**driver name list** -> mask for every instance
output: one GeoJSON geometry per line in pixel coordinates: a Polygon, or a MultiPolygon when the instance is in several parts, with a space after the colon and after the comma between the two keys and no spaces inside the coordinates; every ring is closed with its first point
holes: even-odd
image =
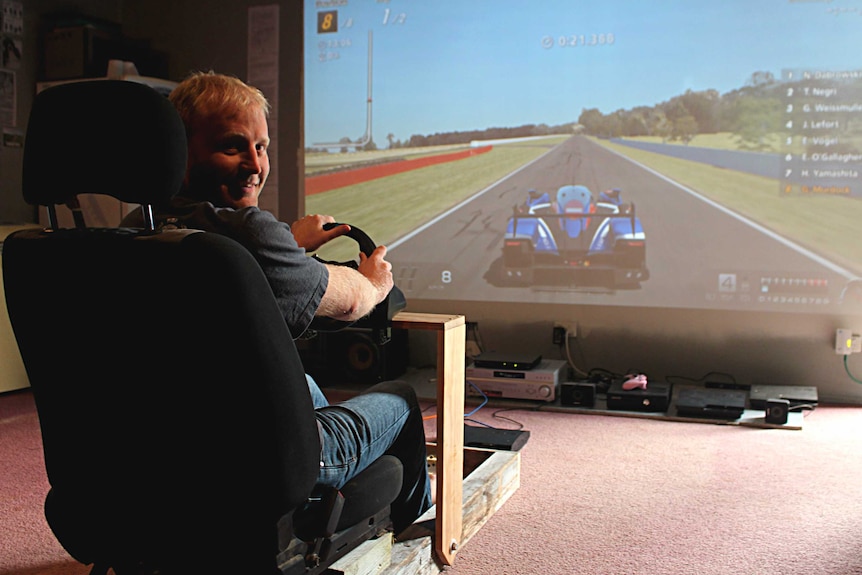
{"type": "Polygon", "coordinates": [[[862,196],[862,70],[838,71],[810,70],[786,70],[782,75],[784,145],[782,154],[780,183],[782,195],[819,195],[862,196]]]}

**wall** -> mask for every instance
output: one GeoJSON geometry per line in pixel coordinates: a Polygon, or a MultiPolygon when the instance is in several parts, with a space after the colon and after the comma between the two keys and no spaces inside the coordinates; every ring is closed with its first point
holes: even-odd
{"type": "MultiPolygon", "coordinates": [[[[523,306],[487,303],[426,301],[409,303],[410,309],[432,312],[459,312],[477,323],[486,350],[538,352],[547,358],[565,357],[551,340],[554,322],[578,323],[579,334],[571,345],[573,362],[582,369],[602,368],[616,372],[642,371],[655,381],[670,376],[698,379],[710,372],[726,374],[740,383],[817,386],[821,400],[833,403],[862,404],[862,386],[848,377],[840,356],[834,353],[835,329],[839,327],[862,328],[859,317],[775,314],[650,308],[612,308],[592,306],[523,306]]],[[[850,373],[862,380],[862,353],[849,357],[850,373]]]]}
{"type": "MultiPolygon", "coordinates": [[[[699,378],[711,371],[729,374],[742,383],[816,385],[825,401],[862,404],[862,387],[847,376],[840,358],[833,351],[834,330],[842,326],[862,331],[862,319],[856,317],[738,313],[681,310],[553,306],[523,306],[439,301],[410,303],[409,310],[464,314],[478,324],[486,349],[533,352],[555,358],[562,354],[550,341],[554,320],[579,323],[579,337],[572,343],[573,359],[582,369],[602,368],[614,371],[640,370],[657,380],[669,375],[699,378]]],[[[81,9],[92,15],[120,21],[127,36],[152,39],[153,47],[170,53],[170,79],[179,80],[191,70],[210,69],[246,77],[247,7],[268,2],[240,0],[230,2],[146,0],[89,1],[81,3],[81,9]]],[[[303,45],[299,1],[280,2],[280,49],[278,187],[277,209],[282,220],[291,221],[304,212],[304,200],[296,192],[300,180],[302,115],[301,106],[301,58],[295,57],[303,45]]],[[[2,209],[0,218],[19,217],[27,212],[14,199],[20,196],[20,182],[14,176],[20,153],[2,148],[0,152],[0,194],[2,209]]],[[[434,357],[433,342],[417,336],[410,355],[420,364],[434,357]]],[[[32,89],[36,65],[28,63],[19,80],[19,94],[32,89]]],[[[32,12],[28,12],[28,44],[31,54],[36,40],[32,12]]],[[[850,366],[856,377],[862,376],[862,355],[850,357],[850,366]]],[[[19,117],[26,117],[30,99],[20,98],[19,117]]],[[[35,4],[41,8],[56,7],[61,3],[44,0],[35,4]]]]}
{"type": "MultiPolygon", "coordinates": [[[[60,0],[24,0],[25,32],[23,38],[24,56],[17,74],[17,115],[15,128],[24,131],[38,80],[41,45],[40,20],[43,15],[69,11],[120,24],[125,37],[148,41],[153,49],[169,53],[170,72],[168,79],[179,81],[191,71],[209,69],[246,78],[247,11],[249,6],[279,4],[275,2],[240,0],[229,2],[142,0],[83,0],[76,3],[60,0]]],[[[276,112],[282,120],[275,135],[279,146],[272,152],[279,157],[273,173],[278,182],[279,197],[264,197],[261,201],[287,221],[293,221],[304,212],[304,200],[295,191],[300,180],[299,165],[301,118],[297,113],[301,86],[292,79],[301,77],[298,60],[288,55],[301,49],[301,25],[297,3],[282,3],[280,7],[281,82],[279,89],[282,104],[276,112]]],[[[37,211],[23,201],[21,193],[21,174],[22,150],[18,148],[0,147],[0,223],[18,224],[37,221],[37,211]]]]}
{"type": "Polygon", "coordinates": [[[262,206],[278,214],[283,221],[293,222],[304,213],[304,199],[296,191],[302,176],[299,167],[302,163],[301,133],[303,122],[301,112],[301,85],[296,79],[301,78],[301,61],[291,55],[302,50],[302,31],[299,2],[290,2],[238,0],[229,2],[213,2],[205,0],[185,0],[181,2],[168,2],[160,0],[127,0],[124,4],[123,29],[128,36],[151,39],[153,47],[170,53],[170,79],[179,81],[192,71],[211,70],[247,79],[248,39],[247,35],[248,7],[279,4],[279,68],[278,109],[272,111],[279,120],[271,123],[271,135],[275,145],[269,149],[274,166],[270,181],[277,181],[278,198],[272,196],[275,186],[267,186],[261,199],[262,206]]]}

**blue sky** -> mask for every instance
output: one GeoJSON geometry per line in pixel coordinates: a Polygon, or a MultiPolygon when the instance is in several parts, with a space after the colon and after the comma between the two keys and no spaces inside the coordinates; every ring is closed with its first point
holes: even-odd
{"type": "Polygon", "coordinates": [[[537,123],[557,124],[575,121],[584,108],[597,108],[604,113],[663,102],[687,90],[715,89],[723,93],[743,86],[755,71],[767,71],[779,76],[784,69],[862,70],[862,0],[627,0],[347,0],[344,5],[322,8],[313,0],[305,0],[306,143],[335,141],[344,136],[359,138],[365,130],[369,30],[373,31],[373,136],[379,147],[385,147],[387,133],[405,141],[411,135],[537,123]],[[338,10],[339,31],[335,33],[317,34],[318,11],[338,10]],[[582,40],[598,43],[591,46],[581,45],[582,40]]]}

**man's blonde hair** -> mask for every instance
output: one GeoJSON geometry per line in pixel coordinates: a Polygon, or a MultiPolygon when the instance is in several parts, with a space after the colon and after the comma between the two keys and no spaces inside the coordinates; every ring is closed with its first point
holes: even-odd
{"type": "Polygon", "coordinates": [[[256,106],[268,117],[271,106],[260,90],[247,84],[236,77],[210,72],[194,72],[179,84],[171,93],[169,98],[179,112],[188,132],[196,119],[203,119],[226,110],[238,110],[256,106]]]}

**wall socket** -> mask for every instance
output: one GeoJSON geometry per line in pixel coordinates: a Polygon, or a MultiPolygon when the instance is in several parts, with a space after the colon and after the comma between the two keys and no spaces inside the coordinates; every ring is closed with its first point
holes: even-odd
{"type": "Polygon", "coordinates": [[[566,339],[577,338],[578,336],[578,322],[570,322],[566,323],[558,321],[554,323],[553,332],[553,343],[559,345],[566,343],[566,339]]]}
{"type": "Polygon", "coordinates": [[[836,330],[835,349],[836,354],[841,355],[848,355],[862,352],[862,336],[852,330],[840,328],[836,330]]]}

